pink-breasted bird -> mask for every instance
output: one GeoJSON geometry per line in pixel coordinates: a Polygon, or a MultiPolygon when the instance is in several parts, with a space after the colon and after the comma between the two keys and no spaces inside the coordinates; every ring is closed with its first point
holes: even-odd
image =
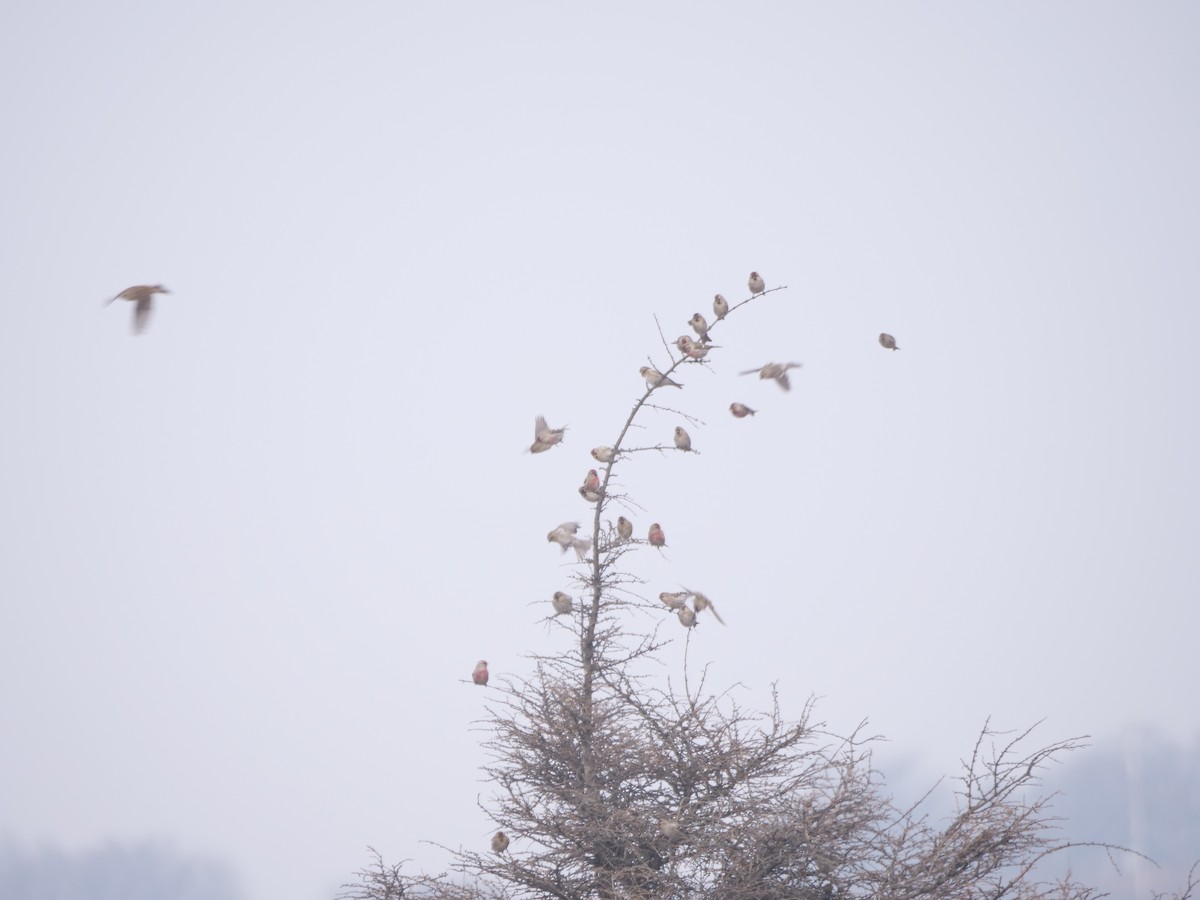
{"type": "Polygon", "coordinates": [[[765,283],[762,277],[755,271],[751,271],[748,281],[748,286],[751,291],[752,295],[757,295],[765,291],[765,283]]]}
{"type": "Polygon", "coordinates": [[[700,360],[706,357],[710,349],[716,349],[718,345],[706,345],[696,342],[686,335],[678,337],[676,342],[676,346],[683,355],[689,359],[694,360],[700,360]]]}
{"type": "Polygon", "coordinates": [[[559,525],[547,534],[548,542],[558,543],[564,555],[568,548],[573,548],[576,552],[579,561],[583,561],[589,545],[587,540],[575,537],[580,525],[575,522],[567,522],[559,525]]]}
{"type": "Polygon", "coordinates": [[[649,528],[647,540],[651,546],[660,548],[666,545],[665,534],[659,523],[653,523],[649,528]]]}
{"type": "Polygon", "coordinates": [[[642,366],[639,371],[647,384],[651,389],[663,386],[672,386],[678,388],[682,388],[682,386],[664,375],[654,368],[647,366],[642,366]]]}
{"type": "Polygon", "coordinates": [[[162,285],[140,285],[127,288],[105,302],[106,307],[118,298],[135,302],[133,322],[133,333],[137,335],[142,333],[148,321],[152,307],[152,299],[155,293],[167,294],[171,292],[162,285]]]}
{"type": "Polygon", "coordinates": [[[729,408],[732,414],[738,418],[743,418],[754,415],[757,411],[739,402],[732,402],[729,408]]]}
{"type": "Polygon", "coordinates": [[[616,524],[616,528],[619,538],[623,541],[627,541],[631,539],[633,531],[633,527],[632,522],[623,516],[619,516],[616,524]]]}
{"type": "Polygon", "coordinates": [[[879,336],[879,342],[884,348],[892,350],[898,350],[899,348],[894,337],[892,335],[885,333],[881,333],[879,336]]]}
{"type": "Polygon", "coordinates": [[[510,845],[510,841],[506,834],[502,831],[497,831],[491,840],[491,847],[492,851],[498,854],[504,853],[510,845]]]}
{"type": "Polygon", "coordinates": [[[481,660],[477,662],[472,674],[472,680],[477,685],[486,686],[489,679],[488,664],[486,660],[481,660]]]}
{"type": "Polygon", "coordinates": [[[758,373],[761,380],[771,379],[775,380],[782,390],[786,391],[790,390],[790,380],[787,373],[791,368],[801,368],[803,364],[791,362],[782,364],[770,362],[756,369],[746,370],[738,374],[743,375],[758,373]]]}
{"type": "Polygon", "coordinates": [[[529,449],[534,454],[546,451],[562,441],[566,428],[554,429],[549,427],[545,418],[539,415],[535,421],[535,439],[529,449]]]}
{"type": "Polygon", "coordinates": [[[560,615],[569,614],[573,611],[573,600],[569,595],[561,591],[557,591],[553,593],[552,604],[556,616],[560,615]]]}
{"type": "Polygon", "coordinates": [[[727,314],[729,310],[729,306],[727,300],[719,293],[715,295],[713,302],[713,311],[717,320],[723,319],[727,314]]]}
{"type": "Polygon", "coordinates": [[[702,343],[709,343],[710,339],[708,335],[708,323],[701,313],[696,312],[689,321],[690,324],[699,337],[702,343]]]}
{"type": "Polygon", "coordinates": [[[690,451],[692,448],[690,436],[683,427],[677,426],[674,432],[674,442],[677,449],[684,451],[690,451]]]}
{"type": "Polygon", "coordinates": [[[597,491],[600,486],[600,478],[596,469],[590,469],[586,475],[583,484],[584,489],[588,491],[597,491]]]}

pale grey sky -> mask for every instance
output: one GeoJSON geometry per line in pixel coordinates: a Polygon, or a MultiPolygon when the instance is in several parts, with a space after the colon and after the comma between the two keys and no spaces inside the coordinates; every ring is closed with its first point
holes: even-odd
{"type": "MultiPolygon", "coordinates": [[[[848,730],[865,716],[896,758],[928,775],[952,770],[985,719],[1013,728],[1044,718],[1045,741],[1090,732],[1101,746],[1136,724],[1186,743],[1200,732],[1196,548],[1200,545],[1197,410],[1199,309],[1200,9],[1189,3],[656,4],[245,3],[10,4],[0,15],[1,146],[0,389],[0,835],[76,848],[107,840],[162,840],[234,864],[250,898],[325,898],[366,860],[365,845],[438,867],[422,837],[453,845],[485,842],[491,825],[475,808],[483,692],[460,683],[483,656],[497,676],[529,669],[521,654],[555,646],[538,619],[568,574],[545,532],[588,511],[575,492],[594,445],[611,442],[640,388],[639,365],[665,362],[653,316],[673,339],[717,291],[740,298],[750,269],[787,286],[729,321],[710,372],[688,372],[680,403],[708,426],[690,429],[700,456],[638,459],[618,471],[627,489],[667,531],[671,558],[637,557],[649,594],[683,583],[709,592],[730,625],[697,630],[691,656],[758,702],[775,680],[792,715],[815,693],[829,727],[848,730]],[[130,337],[130,304],[100,305],[129,284],[165,283],[146,335],[130,337]],[[803,361],[791,394],[735,373],[775,358],[803,361]],[[537,413],[570,426],[564,446],[534,458],[523,454],[537,413]],[[725,412],[735,398],[762,411],[742,422],[725,412]],[[880,330],[897,335],[899,353],[877,346],[880,330]]],[[[657,416],[646,439],[668,439],[676,419],[657,416]]]]}

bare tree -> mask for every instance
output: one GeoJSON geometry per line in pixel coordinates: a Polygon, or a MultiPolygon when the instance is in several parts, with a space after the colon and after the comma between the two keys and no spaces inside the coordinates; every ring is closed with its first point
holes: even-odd
{"type": "MultiPolygon", "coordinates": [[[[728,692],[710,691],[704,670],[665,679],[645,674],[668,639],[689,640],[703,602],[689,591],[645,599],[642,581],[628,570],[626,556],[655,543],[625,534],[606,512],[633,499],[617,491],[612,472],[637,452],[690,452],[690,441],[627,447],[630,430],[643,410],[661,410],[696,421],[659,400],[682,370],[707,364],[708,336],[748,303],[786,288],[778,287],[754,292],[710,323],[692,321],[698,339],[661,340],[667,365],[648,359],[641,372],[647,383],[607,451],[594,454],[604,467],[580,489],[595,494],[590,547],[575,568],[580,605],[556,605],[551,625],[572,633],[571,651],[564,655],[533,654],[534,674],[525,679],[505,679],[481,726],[488,758],[484,771],[495,792],[479,805],[505,835],[493,851],[449,848],[452,874],[410,877],[379,859],[342,895],[350,900],[381,900],[429,896],[466,900],[489,898],[715,898],[726,900],[863,897],[914,898],[1089,898],[1100,896],[1069,878],[1043,883],[1034,872],[1039,861],[1074,844],[1056,840],[1049,799],[1038,792],[1044,768],[1083,742],[1076,738],[1029,750],[1029,731],[1008,737],[985,726],[959,778],[957,813],[946,821],[931,821],[920,806],[897,807],[872,762],[873,737],[862,730],[839,737],[814,719],[811,699],[797,722],[784,721],[777,700],[767,712],[747,711],[728,692]]],[[[784,378],[795,364],[767,365],[759,377],[784,378]]]]}

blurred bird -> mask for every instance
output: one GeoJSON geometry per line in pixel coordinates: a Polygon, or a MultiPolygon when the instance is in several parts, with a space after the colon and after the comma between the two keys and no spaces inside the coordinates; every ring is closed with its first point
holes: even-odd
{"type": "Polygon", "coordinates": [[[748,281],[748,286],[754,296],[765,291],[765,283],[762,277],[755,271],[751,271],[748,281]]]}
{"type": "Polygon", "coordinates": [[[148,321],[152,306],[153,295],[157,293],[168,294],[169,290],[161,285],[139,285],[127,288],[105,302],[106,306],[118,299],[130,300],[136,303],[134,310],[133,331],[135,335],[142,333],[148,321]]]}
{"type": "Polygon", "coordinates": [[[598,490],[591,490],[581,485],[578,490],[580,495],[586,502],[593,503],[597,502],[603,497],[603,492],[598,490]]]}
{"type": "Polygon", "coordinates": [[[591,449],[591,454],[599,463],[607,463],[616,458],[618,452],[607,446],[602,446],[591,449]]]}
{"type": "Polygon", "coordinates": [[[678,388],[682,388],[682,386],[664,375],[654,368],[647,366],[642,366],[639,371],[649,387],[652,389],[662,386],[673,386],[678,388]]]}
{"type": "Polygon", "coordinates": [[[682,836],[682,831],[678,821],[668,818],[663,818],[659,820],[658,826],[661,833],[670,840],[679,840],[682,836]]]}
{"type": "Polygon", "coordinates": [[[503,831],[499,831],[491,838],[491,847],[492,851],[498,854],[504,853],[508,848],[510,843],[509,839],[503,831]]]}
{"type": "Polygon", "coordinates": [[[676,345],[680,352],[686,357],[693,360],[705,359],[710,349],[716,349],[717,345],[705,345],[697,343],[688,336],[684,335],[677,338],[676,345]]]}
{"type": "Polygon", "coordinates": [[[686,628],[693,628],[696,624],[696,617],[694,611],[685,606],[676,611],[680,622],[686,628]]]}
{"type": "Polygon", "coordinates": [[[650,527],[648,534],[648,543],[652,546],[661,548],[666,545],[664,532],[659,523],[653,523],[650,527]]]}
{"type": "Polygon", "coordinates": [[[472,675],[473,682],[477,685],[486,686],[489,679],[488,664],[486,660],[480,660],[476,665],[472,675]]]}
{"type": "Polygon", "coordinates": [[[617,522],[616,527],[619,538],[623,541],[631,540],[633,528],[631,521],[623,516],[619,516],[617,522]]]}
{"type": "Polygon", "coordinates": [[[587,540],[574,537],[580,526],[574,521],[561,524],[548,533],[547,541],[559,544],[564,554],[569,547],[575,549],[579,561],[583,561],[589,545],[587,540]]]}
{"type": "Polygon", "coordinates": [[[725,625],[724,620],[720,617],[711,601],[702,593],[691,591],[687,591],[691,595],[694,610],[697,615],[707,609],[711,611],[713,615],[721,624],[725,625]]]}
{"type": "Polygon", "coordinates": [[[673,593],[669,592],[660,592],[659,598],[667,607],[673,610],[677,610],[686,607],[686,601],[689,595],[687,591],[673,593]]]}
{"type": "Polygon", "coordinates": [[[571,597],[565,593],[557,590],[553,595],[552,604],[556,615],[570,614],[573,610],[573,601],[571,597]]]}
{"type": "Polygon", "coordinates": [[[732,402],[729,408],[731,412],[735,417],[744,418],[749,415],[754,415],[756,411],[739,402],[732,402]]]}
{"type": "Polygon", "coordinates": [[[553,429],[548,426],[546,419],[542,416],[538,416],[535,421],[535,440],[529,449],[531,453],[538,453],[543,452],[562,441],[566,428],[553,429]]]}
{"type": "Polygon", "coordinates": [[[895,339],[892,335],[885,333],[881,333],[879,336],[879,342],[884,348],[894,350],[899,350],[895,339]]]}
{"type": "Polygon", "coordinates": [[[713,303],[713,311],[717,320],[723,319],[729,311],[729,306],[727,300],[719,293],[715,295],[713,303]]]}
{"type": "Polygon", "coordinates": [[[692,449],[690,436],[683,427],[676,426],[674,433],[674,441],[676,448],[685,451],[689,451],[692,449]]]}
{"type": "Polygon", "coordinates": [[[689,321],[693,329],[700,338],[702,343],[709,343],[710,339],[708,335],[708,324],[704,317],[698,312],[693,315],[689,321]]]}
{"type": "Polygon", "coordinates": [[[748,370],[738,373],[744,375],[758,373],[761,380],[772,379],[785,391],[790,390],[790,380],[787,373],[790,368],[802,368],[802,364],[790,362],[785,364],[769,363],[757,369],[748,370]]]}
{"type": "Polygon", "coordinates": [[[591,491],[598,491],[600,484],[600,478],[596,469],[590,469],[587,473],[583,485],[584,489],[591,491]]]}

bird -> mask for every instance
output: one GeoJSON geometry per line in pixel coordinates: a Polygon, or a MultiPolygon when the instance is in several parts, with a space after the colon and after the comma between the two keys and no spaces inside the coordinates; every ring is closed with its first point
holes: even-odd
{"type": "Polygon", "coordinates": [[[682,388],[682,386],[664,375],[654,368],[647,366],[642,366],[639,371],[650,389],[652,389],[662,386],[670,386],[682,388]]]}
{"type": "Polygon", "coordinates": [[[678,425],[674,432],[674,442],[677,449],[684,451],[689,451],[692,449],[690,436],[687,431],[678,425]]]}
{"type": "Polygon", "coordinates": [[[664,532],[659,523],[653,523],[648,532],[648,543],[652,546],[661,548],[666,545],[665,536],[664,532]]]}
{"type": "Polygon", "coordinates": [[[755,271],[751,271],[748,281],[748,286],[754,296],[765,291],[765,283],[762,277],[755,271]]]}
{"type": "Polygon", "coordinates": [[[743,418],[754,415],[756,411],[739,402],[732,402],[729,408],[732,414],[738,418],[743,418]]]}
{"type": "Polygon", "coordinates": [[[573,610],[573,601],[571,597],[562,591],[557,591],[553,593],[552,604],[556,615],[570,614],[573,610]]]}
{"type": "Polygon", "coordinates": [[[633,527],[631,521],[623,516],[619,516],[617,522],[616,527],[619,538],[623,541],[631,540],[633,527]]]}
{"type": "Polygon", "coordinates": [[[590,469],[586,475],[582,486],[589,491],[597,491],[600,486],[600,479],[596,469],[590,469]]]}
{"type": "Polygon", "coordinates": [[[896,350],[900,349],[896,343],[895,337],[887,333],[881,333],[879,336],[879,342],[885,349],[896,350]]]}
{"type": "Polygon", "coordinates": [[[580,486],[578,490],[581,497],[587,502],[594,503],[602,499],[603,495],[602,491],[595,489],[590,489],[585,486],[580,486]]]}
{"type": "Polygon", "coordinates": [[[510,841],[506,834],[502,831],[497,831],[491,840],[491,847],[492,851],[498,854],[504,853],[509,847],[510,841]]]}
{"type": "Polygon", "coordinates": [[[697,615],[706,609],[711,611],[716,620],[724,625],[726,624],[717,612],[711,601],[702,593],[691,591],[687,591],[691,596],[694,610],[697,615]]]}
{"type": "Polygon", "coordinates": [[[472,673],[472,680],[477,685],[486,686],[489,679],[488,664],[486,660],[479,660],[472,673]]]}
{"type": "Polygon", "coordinates": [[[792,362],[781,364],[770,362],[760,368],[743,371],[738,374],[743,375],[758,373],[761,380],[774,379],[783,391],[790,391],[790,381],[787,373],[790,368],[802,368],[802,364],[792,362]]]}
{"type": "Polygon", "coordinates": [[[608,463],[617,457],[618,452],[607,446],[599,446],[591,450],[592,457],[601,463],[608,463]]]}
{"type": "Polygon", "coordinates": [[[684,591],[682,592],[660,592],[659,598],[669,609],[676,610],[686,607],[686,602],[689,596],[689,592],[684,591]]]}
{"type": "Polygon", "coordinates": [[[685,606],[677,610],[677,614],[680,622],[685,628],[693,628],[696,624],[696,614],[689,608],[685,606]]]}
{"type": "Polygon", "coordinates": [[[719,293],[715,295],[713,302],[713,311],[717,320],[723,319],[727,314],[729,310],[729,306],[727,300],[719,293]]]}
{"type": "Polygon", "coordinates": [[[679,840],[682,836],[682,831],[678,821],[673,819],[664,817],[659,820],[658,825],[660,832],[666,837],[671,840],[679,840]]]}
{"type": "Polygon", "coordinates": [[[708,335],[708,326],[707,322],[700,312],[696,312],[689,321],[693,329],[700,338],[702,343],[709,343],[710,339],[708,335]]]}
{"type": "Polygon", "coordinates": [[[535,421],[535,440],[529,449],[531,453],[538,453],[543,452],[562,441],[566,428],[554,429],[549,427],[545,418],[539,415],[535,421]]]}
{"type": "Polygon", "coordinates": [[[559,525],[548,533],[547,541],[559,544],[563,553],[569,548],[575,549],[579,561],[583,561],[589,544],[587,540],[574,537],[580,526],[575,522],[567,522],[559,525]]]}
{"type": "Polygon", "coordinates": [[[133,333],[138,336],[145,328],[151,311],[153,295],[157,293],[167,294],[171,292],[162,285],[140,285],[127,288],[105,302],[106,306],[118,299],[123,299],[135,302],[133,325],[133,333]]]}
{"type": "Polygon", "coordinates": [[[676,342],[676,346],[683,355],[689,359],[696,360],[704,359],[707,355],[710,349],[715,349],[717,345],[705,345],[694,341],[686,335],[681,335],[676,342]]]}

